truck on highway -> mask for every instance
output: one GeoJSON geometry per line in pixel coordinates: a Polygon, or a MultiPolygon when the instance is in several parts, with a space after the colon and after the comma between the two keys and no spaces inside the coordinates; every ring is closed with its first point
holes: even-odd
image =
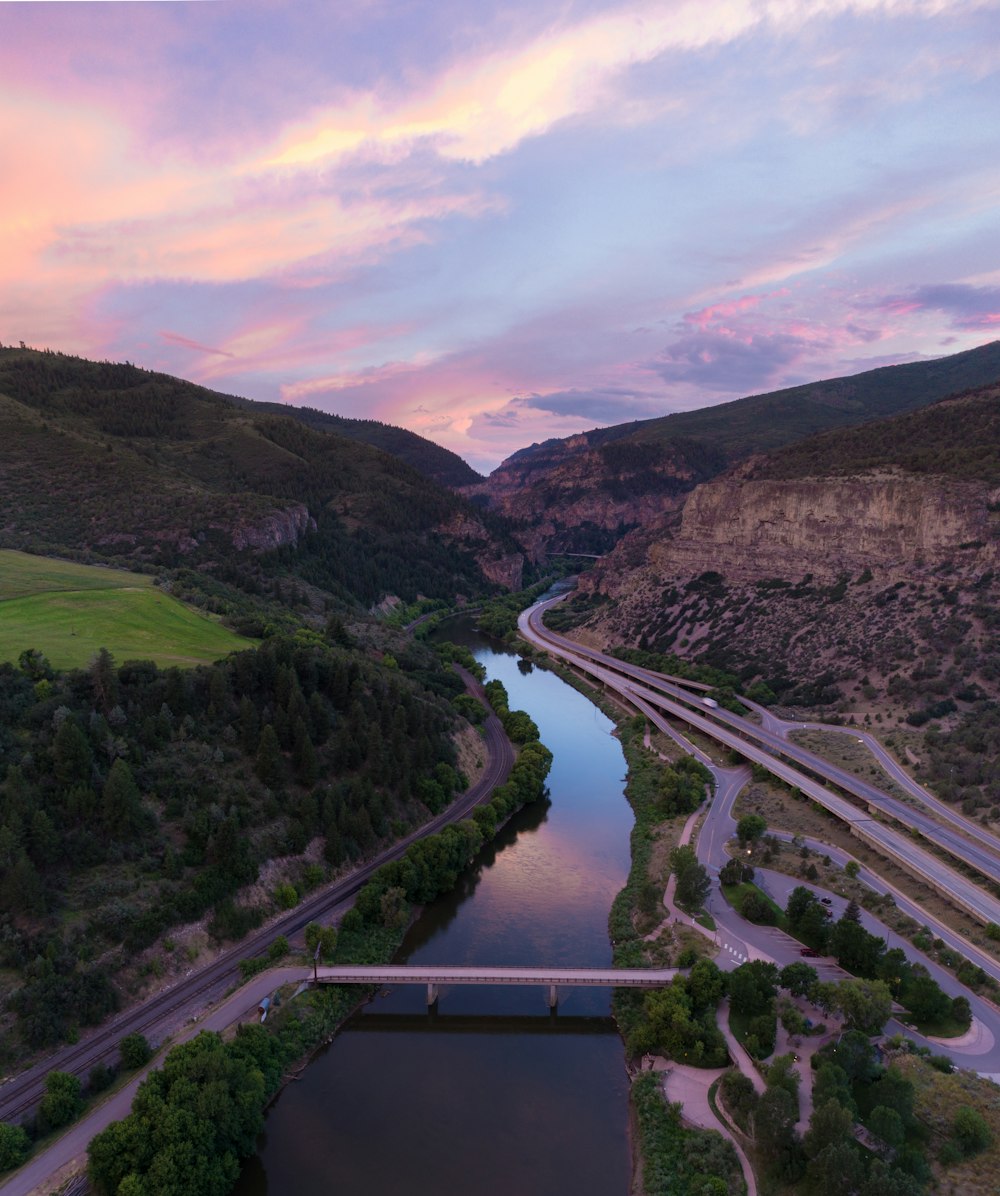
{"type": "Polygon", "coordinates": [[[701,699],[704,705],[708,707],[713,709],[718,708],[718,703],[716,700],[706,696],[701,699]]]}

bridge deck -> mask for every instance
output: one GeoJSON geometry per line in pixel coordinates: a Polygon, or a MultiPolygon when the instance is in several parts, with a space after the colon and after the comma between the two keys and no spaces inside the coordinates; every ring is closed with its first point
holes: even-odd
{"type": "Polygon", "coordinates": [[[316,974],[319,982],[353,984],[385,984],[416,983],[438,985],[485,984],[659,987],[668,984],[677,973],[677,969],[614,969],[417,965],[319,967],[316,974]]]}

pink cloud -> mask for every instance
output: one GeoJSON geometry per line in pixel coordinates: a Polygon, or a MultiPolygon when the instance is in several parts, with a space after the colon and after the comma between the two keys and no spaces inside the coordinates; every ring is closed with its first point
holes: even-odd
{"type": "Polygon", "coordinates": [[[167,331],[160,331],[159,336],[166,341],[199,352],[231,358],[235,356],[232,352],[207,346],[179,334],[167,331]]]}

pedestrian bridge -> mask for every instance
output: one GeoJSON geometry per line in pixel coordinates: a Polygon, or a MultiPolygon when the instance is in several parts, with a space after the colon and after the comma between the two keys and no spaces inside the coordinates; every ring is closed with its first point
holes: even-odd
{"type": "Polygon", "coordinates": [[[319,966],[315,968],[315,980],[320,983],[376,985],[409,983],[427,985],[427,1005],[435,1004],[441,985],[534,985],[548,988],[549,1005],[553,1007],[557,1004],[556,989],[560,986],[588,986],[652,988],[666,986],[678,973],[678,969],[612,969],[529,967],[508,966],[381,965],[377,966],[319,966]]]}

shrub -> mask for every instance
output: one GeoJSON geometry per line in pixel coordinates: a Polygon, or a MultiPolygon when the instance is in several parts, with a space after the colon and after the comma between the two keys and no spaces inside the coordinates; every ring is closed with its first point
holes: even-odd
{"type": "Polygon", "coordinates": [[[126,1069],[134,1070],[143,1066],[149,1061],[152,1052],[149,1044],[145,1036],[137,1032],[127,1035],[121,1042],[119,1047],[122,1064],[126,1069]]]}

